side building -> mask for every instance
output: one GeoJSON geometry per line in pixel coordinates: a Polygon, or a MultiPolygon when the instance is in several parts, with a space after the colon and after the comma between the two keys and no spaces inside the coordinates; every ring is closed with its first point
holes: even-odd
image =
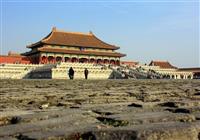
{"type": "Polygon", "coordinates": [[[163,78],[176,79],[193,79],[193,77],[194,73],[191,71],[181,70],[178,68],[174,66],[167,61],[151,61],[149,65],[142,66],[142,68],[146,69],[147,70],[152,70],[158,73],[163,75],[165,77],[163,78]]]}
{"type": "Polygon", "coordinates": [[[98,38],[91,32],[87,34],[82,33],[68,32],[58,30],[54,27],[51,32],[51,33],[41,40],[33,44],[26,46],[31,49],[30,51],[22,54],[23,56],[27,56],[31,62],[31,63],[36,64],[50,64],[62,62],[68,62],[91,63],[120,65],[120,58],[126,56],[125,54],[122,54],[115,51],[119,49],[119,47],[104,42],[98,38]]]}

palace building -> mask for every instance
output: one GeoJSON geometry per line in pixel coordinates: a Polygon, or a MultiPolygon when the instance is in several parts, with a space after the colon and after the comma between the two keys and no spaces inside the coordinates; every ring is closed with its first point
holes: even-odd
{"type": "Polygon", "coordinates": [[[162,75],[166,78],[171,79],[194,79],[192,78],[198,79],[200,74],[200,68],[179,68],[174,66],[167,61],[151,61],[149,65],[138,65],[138,67],[141,67],[146,70],[152,70],[162,75]]]}
{"type": "Polygon", "coordinates": [[[70,67],[73,67],[76,73],[74,77],[76,79],[84,79],[84,69],[86,68],[90,71],[89,79],[101,79],[134,78],[157,78],[180,79],[196,79],[200,78],[200,68],[188,68],[180,69],[174,66],[167,61],[151,61],[149,65],[142,65],[138,62],[132,61],[121,61],[122,56],[123,57],[127,55],[117,52],[119,47],[107,43],[103,41],[98,38],[91,32],[87,33],[67,32],[58,30],[54,27],[50,33],[44,38],[37,42],[27,46],[30,50],[30,51],[20,54],[9,52],[8,55],[0,55],[0,78],[8,78],[15,79],[30,78],[67,79],[66,72],[70,67]]]}
{"type": "Polygon", "coordinates": [[[87,63],[110,64],[119,65],[120,63],[120,58],[126,56],[126,55],[115,51],[119,49],[117,46],[106,43],[98,38],[91,32],[88,33],[88,34],[72,32],[67,32],[58,30],[54,27],[51,32],[51,33],[41,40],[33,44],[26,46],[31,49],[30,51],[22,54],[24,56],[28,57],[31,63],[34,64],[49,64],[63,62],[72,62],[87,63]]]}

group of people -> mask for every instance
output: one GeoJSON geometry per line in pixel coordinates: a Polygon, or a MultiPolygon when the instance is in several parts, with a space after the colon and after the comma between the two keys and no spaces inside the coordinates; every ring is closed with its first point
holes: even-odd
{"type": "MultiPolygon", "coordinates": [[[[69,77],[71,80],[74,79],[74,73],[75,73],[72,67],[71,66],[68,72],[69,77]]],[[[87,68],[86,67],[84,71],[85,79],[88,79],[88,76],[89,72],[87,68]]]]}

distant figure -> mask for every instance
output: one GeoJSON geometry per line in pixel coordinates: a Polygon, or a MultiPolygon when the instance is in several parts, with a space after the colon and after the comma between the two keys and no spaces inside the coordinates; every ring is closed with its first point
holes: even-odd
{"type": "Polygon", "coordinates": [[[123,72],[122,71],[122,75],[121,75],[124,80],[125,78],[125,73],[123,72]]]}
{"type": "Polygon", "coordinates": [[[70,67],[68,74],[70,79],[72,80],[74,77],[74,71],[72,67],[70,67]]]}
{"type": "Polygon", "coordinates": [[[89,72],[87,68],[86,67],[84,71],[85,79],[87,79],[88,78],[88,74],[89,72]]]}

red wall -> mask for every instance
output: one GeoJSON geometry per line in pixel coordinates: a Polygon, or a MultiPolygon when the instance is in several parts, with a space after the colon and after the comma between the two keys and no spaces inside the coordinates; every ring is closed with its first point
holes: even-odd
{"type": "Polygon", "coordinates": [[[0,63],[17,63],[26,64],[30,64],[31,63],[28,57],[22,56],[8,56],[0,55],[0,63]]]}

